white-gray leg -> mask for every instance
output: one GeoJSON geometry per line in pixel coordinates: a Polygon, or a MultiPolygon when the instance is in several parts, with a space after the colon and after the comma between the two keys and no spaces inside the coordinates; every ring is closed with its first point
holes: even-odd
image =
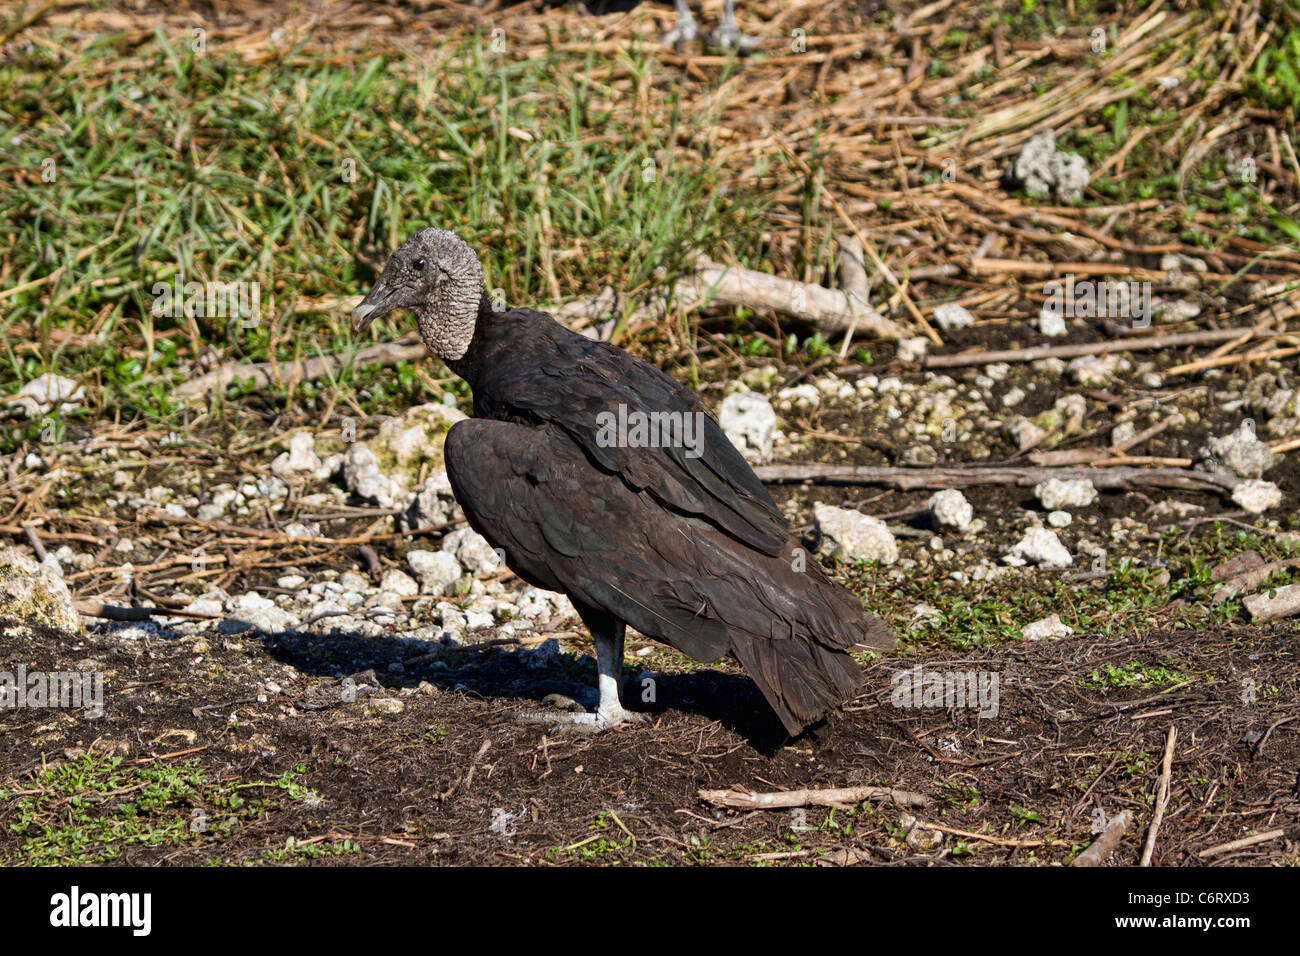
{"type": "Polygon", "coordinates": [[[646,715],[625,710],[621,702],[622,672],[626,626],[618,622],[608,633],[593,631],[593,640],[595,645],[598,677],[599,703],[596,713],[534,713],[518,714],[518,718],[528,722],[570,726],[595,731],[611,729],[627,723],[647,721],[646,715]]]}
{"type": "Polygon", "coordinates": [[[671,46],[679,52],[687,46],[695,42],[698,35],[697,25],[685,0],[674,0],[678,18],[675,25],[663,38],[664,44],[671,46]]]}
{"type": "Polygon", "coordinates": [[[609,635],[593,634],[597,660],[599,701],[598,714],[606,719],[621,723],[629,719],[629,713],[622,708],[621,699],[622,675],[626,626],[620,622],[609,635]]]}
{"type": "Polygon", "coordinates": [[[707,40],[709,46],[719,48],[728,52],[743,52],[749,50],[757,44],[757,40],[746,36],[740,31],[735,21],[734,10],[734,0],[724,0],[724,12],[722,21],[719,27],[709,33],[707,40]]]}

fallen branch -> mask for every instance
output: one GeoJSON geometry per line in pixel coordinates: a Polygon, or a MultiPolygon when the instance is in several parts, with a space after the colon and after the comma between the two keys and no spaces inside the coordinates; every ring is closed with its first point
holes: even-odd
{"type": "Polygon", "coordinates": [[[963,367],[993,363],[1030,362],[1052,357],[1067,358],[1130,351],[1143,351],[1176,347],[1186,345],[1201,345],[1233,340],[1244,335],[1253,336],[1257,331],[1253,328],[1233,328],[1182,333],[1072,345],[1042,346],[1020,349],[992,351],[966,352],[956,354],[929,356],[922,361],[925,369],[963,367]]]}
{"type": "Polygon", "coordinates": [[[1157,793],[1154,811],[1146,842],[1139,865],[1143,867],[1150,867],[1157,836],[1169,798],[1171,770],[1174,748],[1177,734],[1175,725],[1169,728],[1162,764],[1162,771],[1157,793]]]}
{"type": "Polygon", "coordinates": [[[1120,841],[1133,822],[1133,815],[1131,811],[1125,810],[1110,819],[1107,825],[1099,837],[1073,860],[1072,867],[1096,867],[1104,864],[1115,851],[1120,841]]]}
{"type": "Polygon", "coordinates": [[[1287,834],[1284,828],[1278,828],[1258,834],[1214,846],[1198,853],[1198,858],[1204,859],[1271,841],[1287,834]]]}
{"type": "Polygon", "coordinates": [[[969,839],[977,840],[1000,846],[1022,848],[1062,845],[1070,845],[1066,842],[1052,839],[1015,840],[951,827],[940,824],[926,822],[918,820],[915,826],[922,829],[929,829],[969,839]]]}
{"type": "Polygon", "coordinates": [[[1165,370],[1164,375],[1178,375],[1237,364],[1272,360],[1293,355],[1300,354],[1300,347],[1287,347],[1268,350],[1261,350],[1245,353],[1214,358],[1209,358],[1173,367],[1165,370]]]}
{"type": "Polygon", "coordinates": [[[679,300],[688,305],[699,303],[715,306],[739,306],[782,313],[810,323],[829,336],[848,332],[851,328],[885,339],[901,339],[907,334],[903,327],[882,315],[870,306],[844,292],[748,269],[720,265],[700,256],[696,263],[697,273],[678,280],[673,289],[679,300]]]}
{"type": "Polygon", "coordinates": [[[1223,587],[1215,591],[1211,599],[1211,605],[1217,605],[1240,595],[1252,592],[1274,574],[1287,569],[1300,566],[1300,558],[1263,563],[1217,579],[1223,581],[1223,587]]]}
{"type": "Polygon", "coordinates": [[[147,621],[154,616],[180,617],[199,619],[220,619],[223,615],[164,608],[123,607],[104,604],[96,601],[79,600],[73,602],[73,608],[80,614],[106,620],[129,622],[147,621]]]}
{"type": "Polygon", "coordinates": [[[1124,491],[1145,487],[1157,487],[1217,493],[1227,495],[1244,480],[1239,476],[1170,468],[1105,467],[1100,468],[1004,466],[987,467],[955,466],[916,468],[809,463],[805,464],[780,464],[757,467],[755,471],[760,480],[769,483],[803,482],[879,485],[905,491],[927,489],[964,488],[976,485],[1007,485],[1030,486],[1052,478],[1090,480],[1098,490],[1124,491]]]}
{"type": "Polygon", "coordinates": [[[861,786],[849,788],[810,789],[776,792],[754,793],[734,788],[723,790],[702,789],[698,791],[700,798],[714,805],[737,809],[781,809],[808,806],[844,806],[867,800],[887,800],[899,806],[924,807],[930,804],[930,799],[923,794],[876,786],[861,786]]]}
{"type": "Polygon", "coordinates": [[[387,366],[420,358],[428,354],[422,342],[416,337],[406,337],[398,341],[367,347],[350,354],[331,354],[300,361],[272,363],[268,362],[247,364],[227,363],[206,374],[185,382],[175,390],[180,400],[192,400],[200,398],[209,392],[223,390],[237,379],[252,379],[258,388],[276,387],[286,382],[302,383],[336,373],[349,365],[362,366],[377,364],[387,366]]]}

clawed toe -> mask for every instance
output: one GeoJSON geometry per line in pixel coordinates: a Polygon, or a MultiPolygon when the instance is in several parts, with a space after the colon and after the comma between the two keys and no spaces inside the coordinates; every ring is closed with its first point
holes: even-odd
{"type": "Polygon", "coordinates": [[[526,723],[539,724],[587,733],[597,733],[615,729],[624,726],[646,724],[651,720],[648,715],[621,709],[615,711],[599,710],[595,713],[583,712],[521,712],[512,715],[513,719],[526,723]]]}
{"type": "Polygon", "coordinates": [[[739,29],[733,28],[720,27],[709,33],[706,39],[706,44],[709,48],[719,50],[725,53],[746,53],[757,44],[756,40],[745,35],[739,29]]]}
{"type": "Polygon", "coordinates": [[[692,24],[680,24],[663,35],[662,42],[665,46],[672,48],[676,53],[682,53],[697,41],[698,29],[692,24]]]}

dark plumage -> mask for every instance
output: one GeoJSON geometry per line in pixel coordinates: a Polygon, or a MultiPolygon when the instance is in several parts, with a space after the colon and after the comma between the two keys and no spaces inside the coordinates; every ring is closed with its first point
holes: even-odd
{"type": "Polygon", "coordinates": [[[445,459],[454,493],[474,528],[504,553],[508,566],[531,585],[567,594],[596,638],[602,706],[584,722],[610,727],[630,718],[617,698],[625,625],[707,663],[733,653],[792,735],[855,694],[860,672],[845,649],[855,645],[892,646],[893,636],[855,597],[829,580],[815,559],[806,556],[765,489],[694,393],[659,370],[615,347],[568,331],[546,314],[526,309],[496,309],[484,291],[477,257],[453,234],[426,228],[400,247],[355,315],[358,328],[380,313],[406,307],[415,311],[425,340],[473,389],[475,418],[455,424],[446,438],[445,459]],[[621,405],[625,415],[669,412],[700,427],[702,441],[659,447],[610,441],[601,431],[602,413],[617,413],[621,405]]]}

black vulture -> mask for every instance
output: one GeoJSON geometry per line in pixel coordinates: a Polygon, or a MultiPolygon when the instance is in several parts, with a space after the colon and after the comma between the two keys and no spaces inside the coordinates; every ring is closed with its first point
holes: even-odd
{"type": "Polygon", "coordinates": [[[375,317],[403,308],[414,312],[424,344],[472,387],[474,417],[454,424],[445,440],[445,462],[453,491],[472,527],[503,553],[508,568],[535,587],[567,594],[594,638],[599,676],[599,708],[595,714],[552,714],[545,719],[603,729],[642,718],[620,704],[624,633],[627,625],[704,663],[733,654],[793,736],[856,693],[861,674],[847,649],[893,647],[894,635],[806,554],[766,490],[692,390],[614,345],[571,332],[545,313],[495,304],[485,290],[481,263],[468,245],[452,232],[426,227],[394,252],[375,284],[353,313],[353,328],[361,332],[375,317]]]}

